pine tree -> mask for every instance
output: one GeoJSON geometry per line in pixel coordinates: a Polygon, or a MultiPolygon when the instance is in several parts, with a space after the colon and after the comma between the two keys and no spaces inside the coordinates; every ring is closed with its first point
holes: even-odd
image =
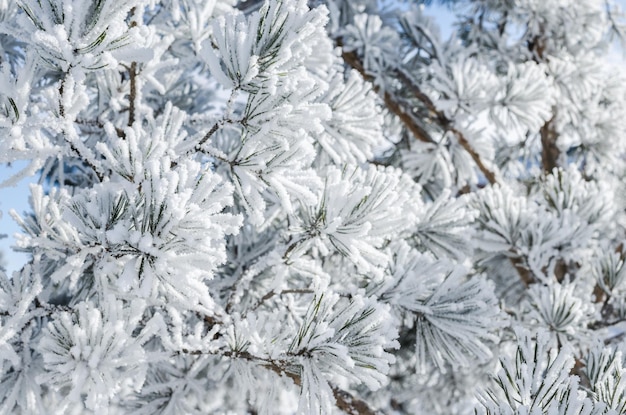
{"type": "Polygon", "coordinates": [[[31,212],[9,212],[22,229],[14,249],[29,253],[30,261],[10,276],[0,267],[0,413],[205,414],[210,413],[612,415],[626,413],[626,246],[625,188],[626,76],[606,59],[613,44],[626,36],[625,18],[610,0],[443,0],[457,15],[456,32],[444,40],[426,2],[354,0],[262,0],[0,0],[0,163],[26,162],[22,171],[4,181],[5,187],[30,176],[31,212]]]}

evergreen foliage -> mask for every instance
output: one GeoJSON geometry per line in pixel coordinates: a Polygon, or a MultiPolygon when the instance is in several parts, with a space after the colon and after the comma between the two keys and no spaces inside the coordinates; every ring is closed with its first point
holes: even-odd
{"type": "Polygon", "coordinates": [[[625,17],[610,0],[442,0],[458,17],[454,34],[444,40],[424,1],[322,0],[0,0],[0,163],[25,161],[23,170],[3,181],[5,187],[31,176],[29,212],[9,212],[21,227],[15,249],[30,254],[28,263],[8,276],[0,256],[0,413],[193,414],[223,413],[352,414],[616,415],[626,413],[626,197],[626,76],[606,58],[614,42],[626,35],[625,17]]]}

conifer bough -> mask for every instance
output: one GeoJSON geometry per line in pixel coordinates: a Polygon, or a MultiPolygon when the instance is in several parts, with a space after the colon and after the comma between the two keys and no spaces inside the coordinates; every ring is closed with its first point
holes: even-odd
{"type": "Polygon", "coordinates": [[[445,0],[458,19],[453,33],[444,39],[429,8],[420,1],[328,0],[270,0],[238,3],[234,0],[0,0],[0,163],[21,162],[22,170],[2,182],[6,187],[30,176],[31,211],[9,213],[21,227],[15,249],[30,254],[27,264],[10,274],[0,266],[0,413],[193,414],[225,413],[348,414],[616,415],[626,413],[626,265],[626,162],[626,77],[622,68],[609,63],[609,51],[626,33],[625,18],[610,0],[445,0]]]}

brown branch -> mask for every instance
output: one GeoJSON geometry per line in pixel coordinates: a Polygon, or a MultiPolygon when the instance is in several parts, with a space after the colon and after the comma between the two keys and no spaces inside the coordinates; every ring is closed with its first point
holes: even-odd
{"type": "MultiPolygon", "coordinates": [[[[429,112],[432,120],[436,122],[446,131],[452,132],[457,138],[458,142],[471,157],[480,171],[481,171],[490,184],[495,184],[497,181],[495,174],[484,164],[480,156],[474,149],[461,131],[454,127],[452,121],[446,117],[444,113],[437,108],[428,95],[421,91],[409,77],[399,69],[393,72],[401,82],[406,86],[410,88],[413,94],[426,108],[429,112]]],[[[395,113],[414,136],[421,141],[429,142],[433,142],[428,133],[412,119],[412,117],[404,112],[400,106],[386,91],[383,95],[383,99],[388,108],[395,113]]],[[[371,75],[367,74],[358,56],[353,52],[347,52],[343,51],[342,55],[345,62],[352,67],[357,70],[366,81],[372,82],[374,79],[371,75]]],[[[535,279],[531,271],[527,269],[521,257],[509,258],[512,264],[517,271],[523,283],[527,286],[533,283],[535,279]]],[[[379,86],[373,85],[373,90],[379,94],[379,86]]],[[[337,42],[341,47],[341,41],[337,42]]]]}
{"type": "MultiPolygon", "coordinates": [[[[232,165],[233,162],[225,159],[214,154],[210,154],[210,153],[201,147],[210,139],[212,135],[216,133],[220,127],[224,125],[227,122],[232,122],[229,120],[223,120],[215,123],[211,128],[195,146],[190,150],[181,157],[183,157],[188,155],[194,151],[206,154],[214,158],[224,162],[232,165]]],[[[176,161],[172,161],[170,165],[170,169],[174,169],[178,164],[176,161]]]]}
{"type": "MultiPolygon", "coordinates": [[[[128,125],[130,128],[134,124],[136,117],[136,110],[137,88],[137,61],[132,61],[129,70],[130,83],[129,102],[129,110],[128,125]]],[[[137,11],[137,7],[133,7],[130,11],[130,15],[134,17],[137,11]]],[[[137,21],[133,19],[130,23],[130,28],[137,27],[137,21]]]]}
{"type": "Polygon", "coordinates": [[[415,123],[411,116],[405,113],[402,109],[399,104],[394,101],[389,93],[385,92],[383,95],[383,100],[388,108],[398,117],[409,130],[415,138],[423,142],[435,143],[434,141],[426,131],[422,127],[415,123]]]}
{"type": "MultiPolygon", "coordinates": [[[[230,358],[238,358],[257,363],[261,366],[275,373],[280,377],[285,376],[293,381],[296,386],[302,387],[302,380],[300,374],[290,370],[296,367],[286,362],[263,358],[253,355],[246,351],[227,351],[221,353],[222,356],[230,358]]],[[[366,402],[355,397],[348,392],[333,385],[330,385],[338,408],[350,415],[375,415],[378,413],[370,408],[366,402]]],[[[214,354],[216,353],[205,352],[197,350],[193,350],[181,349],[181,353],[192,355],[214,354]]]]}
{"type": "Polygon", "coordinates": [[[63,101],[64,90],[65,84],[65,77],[64,75],[60,82],[59,91],[59,113],[61,117],[61,118],[65,118],[65,111],[63,101]]]}
{"type": "Polygon", "coordinates": [[[132,127],[135,121],[136,117],[136,110],[137,88],[137,63],[133,61],[130,66],[129,70],[130,82],[129,103],[129,107],[128,126],[132,127]]]}
{"type": "MultiPolygon", "coordinates": [[[[509,257],[512,264],[517,271],[526,287],[536,282],[536,280],[532,272],[528,268],[526,263],[523,258],[515,249],[511,249],[509,252],[515,256],[509,257]]],[[[558,258],[554,266],[553,273],[556,279],[559,283],[563,282],[569,270],[568,264],[561,258],[558,258]]],[[[548,276],[549,268],[547,265],[546,267],[542,268],[542,272],[548,276]]]]}
{"type": "MultiPolygon", "coordinates": [[[[416,124],[412,118],[406,113],[398,103],[394,101],[392,97],[388,92],[384,92],[383,96],[383,100],[388,108],[397,116],[418,140],[425,142],[433,143],[434,141],[422,127],[416,124]]],[[[380,93],[380,89],[378,85],[373,84],[374,79],[371,75],[367,74],[361,62],[356,54],[352,52],[343,52],[343,60],[360,73],[364,80],[372,83],[373,92],[380,93]]]]}
{"type": "Polygon", "coordinates": [[[436,118],[437,120],[442,126],[447,128],[451,121],[447,119],[443,113],[439,111],[428,95],[427,95],[417,87],[411,78],[401,70],[395,70],[394,73],[403,84],[409,87],[411,91],[426,107],[436,118]]]}
{"type": "MultiPolygon", "coordinates": [[[[336,401],[336,406],[345,413],[352,415],[376,415],[377,412],[370,408],[368,404],[364,401],[355,397],[348,392],[335,386],[331,385],[334,397],[336,401]]],[[[284,375],[288,377],[298,386],[302,387],[301,376],[287,370],[273,362],[262,365],[280,376],[284,375]]]]}
{"type": "MultiPolygon", "coordinates": [[[[442,111],[438,110],[430,98],[424,93],[400,70],[395,70],[394,74],[404,85],[409,87],[417,99],[423,103],[428,110],[432,120],[436,122],[446,131],[452,132],[457,138],[459,143],[469,154],[474,161],[478,168],[489,182],[494,185],[497,181],[495,175],[490,169],[486,167],[479,155],[473,148],[463,133],[451,125],[452,121],[448,119],[442,111]]],[[[390,111],[397,115],[414,137],[421,141],[433,143],[434,141],[426,131],[425,129],[418,125],[412,117],[403,110],[399,103],[395,101],[392,95],[385,91],[383,95],[383,100],[390,111]]],[[[372,82],[374,79],[371,75],[367,74],[358,56],[353,52],[343,52],[342,54],[344,61],[359,72],[366,81],[372,82]]],[[[380,88],[376,85],[373,85],[373,90],[378,93],[380,88]]]]}
{"type": "Polygon", "coordinates": [[[461,132],[455,128],[451,128],[450,131],[454,133],[457,137],[459,144],[467,151],[474,161],[479,169],[483,174],[490,184],[494,184],[498,182],[495,175],[491,170],[486,167],[482,161],[479,154],[475,151],[471,145],[465,137],[462,132],[461,132]]]}
{"type": "Polygon", "coordinates": [[[198,143],[196,144],[195,149],[200,152],[202,145],[204,145],[219,128],[221,124],[220,122],[216,122],[212,127],[198,143]]]}
{"type": "Polygon", "coordinates": [[[542,148],[542,166],[545,173],[550,174],[554,169],[558,167],[558,162],[560,155],[560,150],[557,145],[557,141],[559,136],[555,124],[556,110],[553,109],[554,116],[541,127],[540,133],[542,148]]]}
{"type": "MultiPolygon", "coordinates": [[[[543,171],[549,174],[553,169],[558,167],[558,161],[560,157],[560,150],[557,145],[557,141],[559,136],[555,123],[556,113],[556,107],[552,107],[552,111],[553,115],[551,119],[546,122],[540,129],[540,135],[542,147],[542,165],[543,171]]],[[[532,55],[532,60],[538,64],[546,61],[546,40],[537,34],[535,37],[528,42],[528,49],[532,55]]],[[[540,29],[543,33],[543,28],[540,29]]]]}
{"type": "Polygon", "coordinates": [[[349,393],[334,386],[332,388],[334,396],[336,400],[336,406],[343,411],[348,414],[353,415],[374,415],[378,413],[373,410],[363,401],[354,397],[349,393]]]}
{"type": "MultiPolygon", "coordinates": [[[[441,128],[454,134],[457,138],[459,144],[470,156],[490,184],[498,183],[495,174],[483,162],[480,156],[474,149],[463,133],[453,126],[453,122],[440,110],[436,106],[432,100],[415,84],[407,74],[400,70],[395,70],[394,74],[402,83],[410,89],[412,93],[426,108],[432,121],[436,122],[441,128]]],[[[408,114],[403,111],[399,103],[398,104],[388,92],[383,93],[383,99],[390,111],[397,115],[414,137],[425,142],[434,142],[428,133],[408,114]]],[[[556,164],[560,153],[556,144],[557,135],[551,120],[541,129],[544,154],[544,170],[547,162],[551,170],[556,164]]],[[[522,257],[510,257],[511,263],[519,275],[521,280],[526,287],[535,282],[533,274],[526,266],[522,257]]],[[[356,54],[352,52],[343,52],[344,61],[359,72],[366,81],[372,82],[374,78],[366,72],[361,62],[356,54]]],[[[373,84],[373,90],[379,94],[379,87],[373,84]]]]}
{"type": "Polygon", "coordinates": [[[569,267],[565,260],[563,258],[559,258],[556,263],[554,269],[554,275],[559,283],[563,282],[563,281],[568,273],[569,269],[569,267]]]}
{"type": "Polygon", "coordinates": [[[254,362],[259,362],[263,367],[272,371],[281,377],[284,375],[289,378],[293,381],[295,385],[301,387],[302,384],[300,375],[289,370],[287,368],[288,365],[284,362],[278,362],[274,360],[270,359],[264,359],[253,355],[245,351],[240,352],[228,352],[224,353],[224,356],[234,358],[242,358],[249,361],[254,362]]]}
{"type": "Polygon", "coordinates": [[[437,108],[430,98],[422,91],[415,84],[402,70],[396,70],[394,73],[403,83],[409,87],[416,98],[422,102],[429,111],[436,122],[445,130],[452,132],[457,138],[459,143],[468,153],[490,184],[495,184],[497,180],[494,173],[485,166],[480,156],[473,148],[463,133],[453,126],[452,121],[446,117],[444,113],[437,108]]]}
{"type": "Polygon", "coordinates": [[[527,288],[530,285],[536,281],[532,273],[526,266],[525,262],[522,257],[519,256],[509,257],[512,264],[518,273],[522,281],[527,288]]]}

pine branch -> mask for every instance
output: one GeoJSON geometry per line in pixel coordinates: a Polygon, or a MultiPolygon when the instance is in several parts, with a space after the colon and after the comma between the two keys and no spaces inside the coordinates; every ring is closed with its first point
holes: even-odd
{"type": "Polygon", "coordinates": [[[555,115],[540,128],[540,133],[542,148],[542,165],[544,172],[548,174],[552,172],[552,170],[559,166],[558,160],[560,156],[560,151],[557,145],[557,141],[559,136],[555,126],[555,119],[556,115],[555,115]]]}
{"type": "Polygon", "coordinates": [[[196,145],[195,148],[196,151],[203,152],[202,146],[222,127],[226,124],[229,124],[237,122],[245,124],[245,120],[236,121],[232,119],[233,107],[239,91],[240,89],[236,88],[232,90],[227,103],[226,110],[221,119],[214,124],[211,128],[196,145]]]}
{"type": "MultiPolygon", "coordinates": [[[[417,124],[402,108],[393,98],[389,93],[385,91],[382,97],[386,105],[403,123],[416,139],[424,142],[433,143],[434,141],[430,136],[427,131],[417,124]]],[[[380,93],[380,86],[373,84],[374,78],[366,73],[362,63],[357,55],[353,52],[342,52],[343,60],[359,72],[365,81],[372,82],[372,88],[375,93],[380,93]]]]}
{"type": "Polygon", "coordinates": [[[426,107],[434,120],[446,131],[452,132],[457,138],[459,143],[470,155],[479,169],[483,174],[490,184],[496,184],[497,180],[494,173],[485,166],[479,154],[473,148],[463,133],[453,126],[453,121],[446,117],[442,111],[438,110],[430,98],[422,91],[419,88],[402,70],[396,69],[394,73],[403,84],[409,87],[416,98],[422,102],[426,107]]]}
{"type": "MultiPolygon", "coordinates": [[[[473,148],[463,133],[456,128],[452,126],[452,121],[447,118],[443,112],[439,111],[429,97],[425,94],[400,70],[395,70],[394,73],[403,83],[411,89],[417,99],[421,101],[429,111],[433,121],[435,121],[446,131],[452,132],[457,138],[459,143],[469,154],[479,169],[491,185],[497,182],[495,174],[488,168],[484,164],[480,156],[473,148]]],[[[410,115],[406,113],[392,95],[385,91],[383,94],[383,99],[388,108],[396,115],[418,140],[432,143],[434,141],[425,129],[418,125],[410,115]]],[[[366,81],[373,82],[374,78],[366,72],[360,59],[354,52],[344,52],[342,54],[344,61],[359,72],[366,81]]],[[[373,85],[373,90],[379,94],[380,89],[377,85],[373,85]]]]}
{"type": "Polygon", "coordinates": [[[136,119],[136,111],[137,89],[137,62],[132,62],[129,68],[130,85],[129,100],[129,107],[128,126],[132,126],[136,119]]]}
{"type": "Polygon", "coordinates": [[[510,257],[510,261],[519,275],[522,281],[527,288],[529,286],[536,281],[531,271],[526,267],[525,262],[522,257],[518,256],[510,257]]]}
{"type": "Polygon", "coordinates": [[[337,387],[333,386],[332,388],[334,397],[335,397],[337,407],[346,413],[352,415],[374,415],[378,412],[373,411],[363,400],[357,399],[349,393],[337,387]]]}
{"type": "Polygon", "coordinates": [[[201,151],[202,149],[201,147],[211,138],[224,123],[223,121],[219,121],[221,122],[216,122],[200,141],[196,144],[195,148],[197,151],[201,151]]]}
{"type": "MultiPolygon", "coordinates": [[[[70,150],[84,163],[91,168],[100,182],[104,181],[104,174],[93,164],[89,161],[87,157],[83,156],[80,151],[76,146],[69,138],[67,133],[64,128],[62,132],[63,136],[65,140],[70,146],[70,150]]],[[[59,114],[61,118],[65,119],[65,107],[63,101],[63,97],[65,90],[65,79],[66,73],[61,80],[59,87],[59,114]]]]}
{"type": "MultiPolygon", "coordinates": [[[[542,168],[547,174],[551,173],[554,168],[558,167],[558,160],[560,156],[560,151],[557,145],[559,135],[556,129],[555,123],[556,113],[556,108],[553,107],[553,117],[544,124],[540,130],[540,135],[542,147],[542,168]]],[[[528,42],[528,49],[532,54],[534,63],[540,63],[545,61],[546,41],[539,36],[535,36],[532,40],[528,42]]]]}
{"type": "Polygon", "coordinates": [[[491,185],[497,183],[496,175],[488,168],[484,164],[481,159],[479,154],[475,151],[462,132],[453,127],[449,130],[454,133],[457,137],[459,144],[467,151],[474,161],[479,169],[491,185]]]}
{"type": "MultiPolygon", "coordinates": [[[[415,97],[423,103],[429,111],[432,117],[442,128],[455,134],[460,145],[467,151],[490,184],[495,184],[497,181],[495,174],[484,165],[480,156],[472,147],[462,132],[452,126],[452,121],[448,119],[442,111],[438,110],[430,98],[425,94],[411,81],[409,77],[399,70],[393,72],[405,85],[409,86],[415,97]]],[[[402,110],[399,104],[395,102],[389,93],[385,92],[383,95],[383,99],[390,110],[399,117],[404,124],[413,134],[418,140],[426,142],[434,142],[427,132],[422,128],[407,114],[402,110]]],[[[354,52],[342,52],[343,60],[358,71],[366,81],[372,82],[374,78],[366,73],[362,63],[358,57],[354,52]]],[[[535,281],[530,271],[525,267],[522,258],[509,258],[525,286],[528,286],[535,281]]],[[[378,93],[380,89],[377,85],[373,85],[374,91],[378,93]]]]}
{"type": "MultiPolygon", "coordinates": [[[[214,354],[219,353],[223,356],[229,358],[237,358],[260,364],[263,367],[275,373],[280,377],[285,376],[293,381],[296,386],[302,387],[302,380],[300,375],[292,370],[288,362],[262,358],[245,351],[232,351],[209,353],[198,350],[192,350],[182,349],[180,353],[191,355],[197,355],[214,354]]],[[[331,385],[336,402],[336,406],[341,410],[350,415],[374,415],[381,412],[372,409],[366,402],[355,397],[350,393],[336,386],[331,385]]]]}
{"type": "MultiPolygon", "coordinates": [[[[136,111],[137,89],[137,62],[133,61],[128,69],[129,73],[130,81],[129,104],[129,109],[128,126],[132,126],[136,119],[136,111]]],[[[135,20],[131,20],[130,27],[132,28],[137,26],[137,22],[135,20]]],[[[130,15],[133,16],[136,14],[136,7],[133,7],[130,11],[130,15]]]]}
{"type": "Polygon", "coordinates": [[[277,295],[281,296],[289,294],[314,294],[314,291],[310,289],[286,289],[288,290],[283,290],[277,293],[277,292],[273,290],[264,295],[251,310],[255,310],[259,308],[264,302],[277,295]]]}

